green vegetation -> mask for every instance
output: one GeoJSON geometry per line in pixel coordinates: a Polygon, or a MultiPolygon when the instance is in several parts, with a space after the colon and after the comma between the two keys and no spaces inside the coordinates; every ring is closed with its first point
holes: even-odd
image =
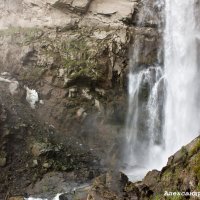
{"type": "Polygon", "coordinates": [[[183,155],[188,154],[186,147],[183,146],[181,149],[181,154],[183,155]]]}
{"type": "Polygon", "coordinates": [[[198,183],[196,190],[196,191],[200,191],[200,183],[198,183]]]}
{"type": "Polygon", "coordinates": [[[186,163],[188,155],[188,151],[187,151],[186,147],[183,146],[180,151],[181,151],[181,161],[183,164],[183,165],[187,164],[187,161],[186,163]]]}
{"type": "Polygon", "coordinates": [[[125,187],[125,191],[128,192],[134,191],[136,188],[136,187],[132,182],[128,182],[125,187]]]}
{"type": "Polygon", "coordinates": [[[149,199],[152,200],[161,200],[163,197],[163,195],[157,194],[158,195],[154,195],[149,199]]]}
{"type": "Polygon", "coordinates": [[[40,79],[40,78],[44,72],[45,70],[44,68],[37,66],[36,66],[30,71],[23,71],[23,72],[20,77],[21,79],[21,80],[25,81],[34,82],[40,79]]]}
{"type": "Polygon", "coordinates": [[[167,200],[181,200],[185,199],[181,196],[170,196],[172,197],[167,197],[167,200]]]}
{"type": "Polygon", "coordinates": [[[165,182],[169,182],[171,179],[173,175],[171,171],[170,170],[166,170],[162,175],[162,180],[165,182]]]}
{"type": "Polygon", "coordinates": [[[68,71],[70,78],[85,77],[89,77],[92,79],[96,80],[99,76],[98,69],[96,69],[97,65],[97,62],[95,58],[96,53],[95,51],[95,47],[93,44],[92,46],[85,41],[84,38],[80,38],[82,39],[70,41],[71,42],[67,43],[63,44],[63,49],[65,53],[65,55],[63,58],[65,67],[68,71]]]}
{"type": "Polygon", "coordinates": [[[196,156],[195,156],[194,160],[195,158],[195,164],[194,162],[195,166],[194,164],[193,170],[199,181],[200,179],[200,155],[199,154],[196,156]]]}
{"type": "Polygon", "coordinates": [[[200,149],[200,139],[198,139],[195,145],[191,150],[189,153],[190,157],[191,156],[197,153],[200,149]]]}
{"type": "Polygon", "coordinates": [[[177,196],[179,195],[175,196],[165,196],[162,194],[163,195],[159,194],[155,194],[157,195],[153,195],[150,199],[151,200],[182,200],[185,199],[181,196],[177,196]]]}
{"type": "Polygon", "coordinates": [[[25,44],[30,42],[37,38],[38,38],[42,35],[43,31],[41,29],[33,27],[34,28],[29,28],[13,27],[8,27],[10,28],[0,30],[0,37],[11,36],[16,36],[16,41],[14,42],[18,43],[16,42],[20,43],[25,44]],[[25,37],[20,37],[22,35],[25,37]]]}

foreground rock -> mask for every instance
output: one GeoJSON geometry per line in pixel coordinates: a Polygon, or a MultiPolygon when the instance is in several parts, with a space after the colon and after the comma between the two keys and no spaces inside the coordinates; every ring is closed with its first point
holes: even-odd
{"type": "Polygon", "coordinates": [[[125,174],[114,172],[109,172],[95,179],[88,195],[87,200],[100,200],[98,199],[107,200],[148,200],[185,199],[198,199],[199,186],[200,178],[200,137],[198,137],[189,144],[185,146],[180,150],[172,156],[169,159],[167,166],[160,171],[154,170],[149,172],[141,182],[133,183],[128,181],[128,179],[125,174]],[[186,193],[186,196],[176,195],[172,193],[175,192],[186,193]]]}
{"type": "MultiPolygon", "coordinates": [[[[189,144],[185,146],[182,147],[179,151],[169,158],[167,166],[162,169],[161,172],[155,171],[149,172],[144,179],[143,182],[145,184],[152,190],[153,190],[155,195],[159,196],[160,194],[161,196],[166,192],[164,191],[178,192],[176,191],[185,192],[199,192],[200,173],[200,137],[198,137],[189,144]]],[[[191,199],[193,198],[195,197],[191,197],[191,199]]]]}

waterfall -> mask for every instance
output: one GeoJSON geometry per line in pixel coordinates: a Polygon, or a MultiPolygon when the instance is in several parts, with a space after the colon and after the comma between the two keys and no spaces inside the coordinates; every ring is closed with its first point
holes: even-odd
{"type": "MultiPolygon", "coordinates": [[[[168,157],[174,153],[182,146],[188,143],[199,134],[200,124],[200,92],[199,88],[200,84],[198,64],[200,64],[198,58],[198,51],[200,34],[198,30],[197,15],[197,4],[195,0],[186,1],[180,0],[165,0],[165,27],[163,31],[164,45],[164,65],[159,62],[159,57],[153,65],[149,66],[139,66],[139,61],[141,50],[140,41],[136,39],[133,45],[134,49],[130,60],[129,85],[129,104],[126,125],[125,163],[126,165],[125,173],[127,173],[132,180],[138,180],[142,178],[147,171],[154,169],[160,169],[166,164],[168,157]]],[[[145,18],[143,11],[139,16],[139,26],[145,18]]],[[[143,10],[147,9],[147,1],[143,0],[143,10]]],[[[162,4],[161,0],[156,3],[162,4]]]]}
{"type": "Polygon", "coordinates": [[[127,146],[126,155],[126,161],[130,168],[125,172],[133,179],[140,179],[150,169],[157,168],[160,164],[161,156],[161,152],[164,147],[164,142],[162,133],[163,105],[163,97],[158,96],[163,92],[163,86],[164,80],[162,67],[158,66],[152,66],[137,72],[130,72],[129,77],[129,110],[127,118],[126,129],[126,148],[127,146]]]}
{"type": "Polygon", "coordinates": [[[195,10],[197,5],[195,0],[186,1],[178,0],[172,0],[170,1],[166,1],[166,9],[165,7],[166,15],[165,42],[165,73],[167,93],[165,108],[165,126],[164,131],[166,147],[166,157],[178,150],[182,146],[188,143],[199,134],[200,126],[200,84],[199,79],[200,75],[198,57],[199,39],[200,33],[198,30],[198,23],[195,10]]]}

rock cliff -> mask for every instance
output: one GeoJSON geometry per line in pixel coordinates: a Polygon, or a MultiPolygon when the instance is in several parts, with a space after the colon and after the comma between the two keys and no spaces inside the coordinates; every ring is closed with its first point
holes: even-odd
{"type": "Polygon", "coordinates": [[[158,61],[158,49],[163,42],[159,32],[161,8],[151,0],[146,5],[151,12],[146,13],[142,23],[138,22],[144,6],[142,2],[138,0],[46,0],[42,1],[36,0],[1,0],[0,5],[0,82],[1,86],[0,101],[0,128],[2,133],[0,140],[2,148],[0,154],[1,182],[3,186],[1,190],[2,198],[5,198],[6,193],[10,195],[22,195],[26,188],[36,182],[45,174],[52,171],[73,172],[77,165],[77,171],[84,180],[90,180],[100,173],[96,166],[113,166],[117,169],[121,155],[120,146],[123,142],[122,137],[127,105],[127,76],[129,60],[129,56],[138,43],[140,43],[142,52],[137,65],[145,68],[158,61]],[[24,181],[19,184],[18,177],[22,176],[24,181]],[[83,169],[82,173],[78,169],[83,169]]]}
{"type": "MultiPolygon", "coordinates": [[[[19,0],[14,2],[5,0],[0,5],[0,36],[1,40],[0,51],[0,74],[8,73],[21,85],[37,91],[39,99],[35,107],[39,120],[49,123],[63,134],[68,135],[73,134],[90,144],[92,148],[102,144],[106,147],[106,143],[110,149],[110,139],[115,138],[120,135],[124,123],[127,104],[126,96],[127,92],[127,77],[129,58],[134,41],[139,41],[142,47],[143,52],[138,61],[141,66],[149,66],[157,61],[157,56],[158,46],[163,42],[155,25],[159,23],[154,16],[146,16],[143,25],[133,23],[137,21],[138,16],[142,10],[142,3],[138,1],[130,1],[126,0],[120,1],[77,0],[72,1],[56,0],[46,0],[42,2],[35,0],[19,0]],[[96,138],[100,144],[95,144],[96,138]]],[[[150,2],[149,9],[156,9],[154,5],[150,2]]]]}

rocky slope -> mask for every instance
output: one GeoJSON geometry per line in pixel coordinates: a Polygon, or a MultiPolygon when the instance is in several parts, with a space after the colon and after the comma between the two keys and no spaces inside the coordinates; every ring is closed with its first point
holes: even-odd
{"type": "Polygon", "coordinates": [[[89,200],[105,199],[114,200],[123,200],[127,199],[136,200],[163,200],[167,199],[172,200],[199,199],[200,194],[199,190],[200,172],[200,136],[187,145],[182,147],[181,149],[168,159],[167,165],[160,171],[154,170],[149,172],[141,182],[133,183],[129,182],[127,177],[124,174],[116,172],[109,172],[95,179],[92,187],[88,195],[89,200]]]}
{"type": "MultiPolygon", "coordinates": [[[[58,172],[68,180],[67,184],[74,183],[79,184],[82,182],[87,182],[98,175],[101,170],[98,155],[87,146],[80,143],[82,142],[73,136],[61,137],[54,127],[47,123],[40,122],[35,111],[30,111],[30,106],[23,101],[24,95],[24,88],[18,87],[18,93],[11,97],[10,91],[8,88],[8,82],[5,83],[1,83],[0,90],[1,94],[0,103],[0,166],[1,169],[0,174],[0,199],[8,199],[5,197],[20,195],[26,196],[26,194],[40,194],[44,193],[49,195],[53,195],[60,191],[61,192],[67,187],[64,183],[59,186],[63,188],[57,188],[56,182],[52,182],[53,186],[45,187],[40,187],[39,192],[35,184],[41,180],[44,174],[59,180],[63,180],[54,172],[58,172]],[[55,186],[55,190],[51,189],[55,186]]],[[[47,184],[50,180],[46,180],[47,184]]]]}
{"type": "MultiPolygon", "coordinates": [[[[46,0],[42,1],[36,0],[2,0],[0,4],[0,85],[1,89],[0,98],[1,109],[0,113],[1,119],[0,128],[1,132],[0,139],[1,144],[0,155],[1,199],[6,196],[21,195],[26,192],[33,194],[46,192],[34,188],[34,184],[39,182],[43,175],[54,171],[61,172],[72,181],[82,180],[82,182],[90,180],[104,170],[102,166],[118,168],[121,155],[120,146],[123,142],[122,137],[127,105],[127,77],[129,56],[138,43],[141,45],[141,55],[138,60],[138,66],[147,67],[158,62],[158,48],[162,43],[162,39],[158,30],[161,8],[153,1],[149,1],[146,6],[150,10],[144,15],[143,23],[138,23],[141,14],[145,13],[144,6],[141,1],[117,0],[92,0],[46,0]],[[27,100],[27,88],[36,90],[36,104],[32,107],[27,100]],[[76,173],[71,177],[68,173],[76,173]]],[[[63,189],[55,189],[55,191],[62,193],[63,189]]]]}

